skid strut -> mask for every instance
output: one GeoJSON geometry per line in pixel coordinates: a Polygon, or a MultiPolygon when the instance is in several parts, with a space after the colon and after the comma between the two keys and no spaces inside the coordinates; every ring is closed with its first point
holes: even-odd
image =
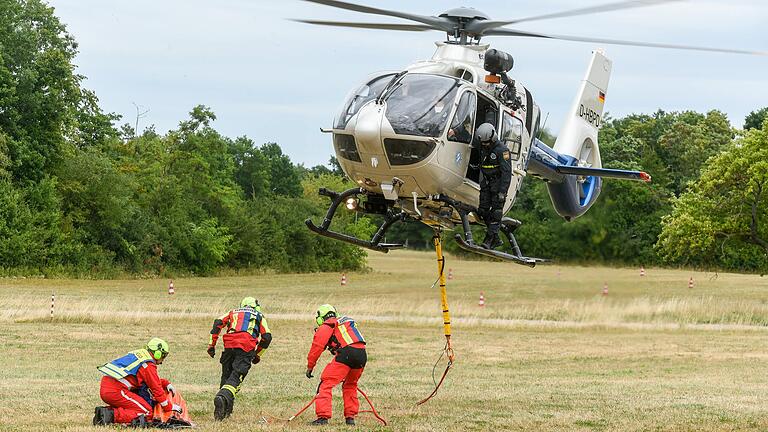
{"type": "Polygon", "coordinates": [[[322,236],[342,241],[354,245],[381,252],[386,253],[391,249],[403,248],[403,244],[393,243],[382,243],[380,242],[389,227],[396,222],[405,220],[407,214],[401,211],[396,213],[389,211],[385,217],[385,221],[378,229],[371,240],[365,240],[346,234],[330,230],[330,226],[338,206],[348,198],[367,193],[366,189],[360,188],[352,188],[340,193],[321,188],[319,194],[330,198],[332,202],[327,211],[322,223],[319,227],[312,222],[311,218],[306,219],[305,223],[310,230],[322,236]]]}
{"type": "Polygon", "coordinates": [[[536,263],[546,262],[546,259],[527,257],[522,254],[513,233],[522,224],[518,221],[510,218],[503,218],[501,223],[500,230],[504,234],[515,253],[512,254],[492,249],[487,249],[476,244],[473,239],[467,212],[461,209],[457,209],[462,221],[462,226],[465,234],[456,233],[454,237],[460,248],[467,251],[497,259],[511,262],[531,267],[535,267],[536,263]]]}

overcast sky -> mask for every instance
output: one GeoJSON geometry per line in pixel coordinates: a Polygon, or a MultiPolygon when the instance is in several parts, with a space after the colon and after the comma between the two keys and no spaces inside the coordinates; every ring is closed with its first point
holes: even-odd
{"type": "MultiPolygon", "coordinates": [[[[160,133],[175,128],[195,104],[209,105],[219,117],[213,127],[229,137],[247,135],[257,143],[278,142],[293,161],[309,166],[326,163],[333,152],[329,136],[319,133],[319,127],[329,127],[346,94],[371,72],[400,69],[415,61],[432,57],[435,41],[445,39],[440,32],[411,33],[319,27],[293,22],[289,18],[374,22],[404,22],[396,19],[350,12],[296,0],[234,0],[224,1],[180,0],[50,0],[51,5],[79,43],[78,72],[88,77],[84,85],[97,93],[103,109],[123,115],[124,122],[135,124],[137,106],[149,112],[138,121],[140,130],[153,123],[160,133]]],[[[515,56],[515,69],[510,74],[529,89],[544,113],[550,113],[547,127],[557,133],[586,67],[592,49],[602,46],[614,63],[605,109],[614,117],[635,113],[650,113],[660,108],[669,111],[718,109],[726,113],[734,126],[742,127],[745,114],[768,105],[768,57],[692,52],[531,39],[488,37],[484,41],[515,56]]],[[[768,2],[761,0],[690,0],[666,5],[520,24],[517,29],[546,33],[768,51],[768,2]]],[[[409,1],[355,0],[362,4],[433,16],[459,5],[474,7],[496,19],[511,19],[610,2],[616,0],[544,0],[540,1],[506,0],[409,1]]]]}

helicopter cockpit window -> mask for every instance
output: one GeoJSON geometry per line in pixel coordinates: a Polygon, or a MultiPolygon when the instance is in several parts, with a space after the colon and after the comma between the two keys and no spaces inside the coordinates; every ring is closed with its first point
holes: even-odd
{"type": "Polygon", "coordinates": [[[334,128],[339,129],[344,129],[349,121],[360,109],[364,105],[370,101],[378,97],[384,88],[391,79],[394,74],[390,73],[372,79],[357,89],[345,100],[342,110],[337,116],[334,122],[334,128]]]}
{"type": "Polygon", "coordinates": [[[449,141],[454,141],[469,144],[471,143],[474,129],[474,117],[476,110],[476,98],[474,93],[467,91],[461,97],[456,112],[452,121],[447,135],[449,141]]]}
{"type": "Polygon", "coordinates": [[[512,155],[512,160],[519,160],[521,155],[522,139],[522,120],[512,116],[504,111],[503,115],[501,140],[502,139],[510,150],[512,155]]]}
{"type": "Polygon", "coordinates": [[[407,74],[403,78],[391,92],[386,99],[387,106],[386,117],[396,134],[437,137],[441,134],[445,127],[460,84],[457,79],[443,76],[424,74],[407,74]]]}

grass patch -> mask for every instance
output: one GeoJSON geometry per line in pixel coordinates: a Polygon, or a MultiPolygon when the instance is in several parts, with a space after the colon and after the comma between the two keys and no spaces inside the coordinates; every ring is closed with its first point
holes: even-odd
{"type": "MultiPolygon", "coordinates": [[[[382,429],[369,415],[362,415],[355,430],[456,431],[611,431],[768,430],[764,393],[768,383],[768,355],[764,352],[768,306],[764,298],[768,280],[746,275],[720,274],[715,280],[696,272],[649,269],[642,280],[635,269],[618,269],[544,266],[534,270],[506,264],[448,258],[446,267],[453,269],[454,279],[448,282],[456,363],[439,394],[424,407],[414,403],[432,390],[432,368],[443,346],[438,290],[433,288],[434,254],[394,251],[389,254],[371,254],[368,273],[347,273],[348,286],[340,287],[340,274],[267,274],[226,277],[175,279],[176,295],[167,295],[167,280],[90,280],[0,279],[0,333],[2,384],[0,391],[0,429],[14,431],[45,430],[98,431],[89,425],[93,407],[99,404],[97,365],[138,347],[152,336],[162,336],[171,344],[171,355],[159,371],[184,393],[200,431],[217,431],[224,427],[251,430],[314,430],[303,425],[312,418],[311,410],[292,425],[259,423],[262,412],[287,418],[311,398],[318,383],[303,376],[316,305],[327,302],[357,318],[369,344],[370,362],[360,383],[392,426],[382,429]],[[204,353],[212,319],[238,303],[244,295],[255,295],[262,303],[274,335],[274,344],[246,379],[232,419],[222,426],[212,421],[212,400],[220,372],[219,364],[204,353]],[[55,319],[50,320],[50,294],[56,292],[55,319]],[[486,307],[476,306],[480,291],[484,291],[486,307]],[[697,280],[694,291],[686,287],[691,274],[697,280]],[[609,296],[600,295],[604,282],[609,282],[609,296]]],[[[337,393],[333,428],[344,427],[337,393]]]]}

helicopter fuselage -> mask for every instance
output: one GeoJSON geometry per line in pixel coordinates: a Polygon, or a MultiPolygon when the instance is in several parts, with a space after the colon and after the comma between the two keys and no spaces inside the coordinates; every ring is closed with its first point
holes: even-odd
{"type": "Polygon", "coordinates": [[[463,45],[439,42],[433,58],[407,66],[404,74],[386,73],[376,74],[348,97],[341,111],[334,121],[334,148],[341,167],[350,179],[369,192],[383,195],[394,206],[427,223],[450,227],[459,220],[459,215],[440,212],[444,204],[431,198],[441,194],[472,207],[477,207],[479,199],[479,171],[474,167],[478,150],[472,147],[473,130],[483,122],[491,122],[511,151],[513,174],[504,208],[505,213],[511,207],[525,175],[532,142],[539,124],[540,112],[529,91],[519,84],[514,85],[521,103],[518,110],[506,105],[499,95],[503,88],[502,84],[485,82],[484,55],[489,45],[463,45]]]}

